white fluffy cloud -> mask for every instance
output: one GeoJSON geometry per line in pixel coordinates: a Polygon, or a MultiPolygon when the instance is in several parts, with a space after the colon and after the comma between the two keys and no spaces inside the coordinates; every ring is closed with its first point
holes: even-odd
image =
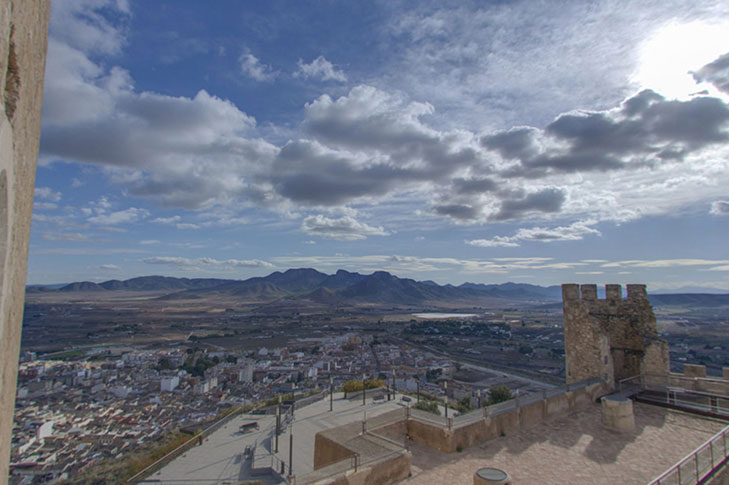
{"type": "Polygon", "coordinates": [[[133,223],[145,218],[149,215],[148,210],[132,207],[124,210],[98,214],[87,219],[90,223],[102,225],[113,225],[133,223]]]}
{"type": "Polygon", "coordinates": [[[298,68],[294,73],[294,77],[316,78],[325,81],[332,80],[342,82],[347,82],[347,77],[343,71],[336,69],[332,63],[322,56],[319,56],[306,65],[300,58],[297,64],[298,68]]]}
{"type": "MultiPolygon", "coordinates": [[[[466,41],[472,33],[494,53],[486,69],[503,77],[517,68],[497,63],[530,62],[512,53],[542,44],[539,32],[516,46],[498,46],[478,32],[483,26],[506,25],[505,20],[463,8],[414,11],[398,19],[393,30],[414,40],[408,53],[424,55],[417,62],[454,76],[446,85],[463,87],[441,96],[421,84],[408,91],[359,84],[338,97],[322,94],[305,106],[299,136],[280,146],[263,139],[256,120],[233,103],[201,89],[193,98],[138,91],[130,74],[121,67],[97,61],[95,55],[119,53],[124,45],[123,24],[129,17],[123,6],[108,21],[100,9],[114,9],[114,3],[100,1],[55,3],[47,66],[41,161],[58,159],[100,165],[133,196],[152,198],[165,207],[192,209],[224,208],[233,211],[225,217],[231,224],[246,223],[233,208],[258,206],[288,214],[297,210],[303,232],[344,241],[388,234],[383,227],[361,223],[352,216],[333,218],[315,214],[323,210],[359,205],[382,208],[405,193],[415,207],[431,208],[416,213],[423,221],[436,216],[461,224],[507,221],[539,221],[540,226],[518,230],[514,235],[469,241],[472,245],[512,247],[527,241],[575,241],[598,231],[579,221],[623,221],[651,214],[664,214],[692,204],[713,200],[712,213],[724,213],[724,188],[729,182],[729,106],[719,99],[699,95],[688,101],[669,100],[649,90],[617,102],[617,94],[580,97],[606,109],[555,114],[540,127],[494,128],[488,123],[495,113],[483,114],[479,128],[445,128],[437,119],[456,119],[442,96],[457,95],[462,100],[475,99],[477,86],[487,81],[470,67],[453,70],[451,66],[483,65],[482,50],[466,41]],[[438,118],[432,99],[445,108],[438,118]],[[552,223],[565,220],[565,225],[550,229],[552,223]]],[[[321,55],[308,64],[300,60],[296,75],[345,82],[346,75],[321,55]]],[[[124,224],[148,217],[142,209],[100,212],[88,207],[88,221],[97,224],[124,224]]],[[[496,86],[516,86],[504,99],[507,104],[524,89],[524,104],[533,98],[534,79],[516,76],[497,78],[496,86]]],[[[566,42],[558,48],[579,54],[574,42],[576,38],[602,39],[576,25],[564,32],[550,24],[542,33],[553,32],[566,42]]],[[[247,50],[240,59],[241,69],[257,80],[267,80],[275,73],[247,50]]],[[[563,80],[564,75],[546,76],[555,67],[539,61],[533,68],[537,79],[563,80]]],[[[180,228],[204,227],[212,221],[168,221],[180,228]]],[[[558,106],[565,106],[572,80],[557,90],[558,106]]],[[[404,77],[417,74],[421,80],[433,78],[414,66],[404,77]]],[[[519,12],[516,8],[503,10],[508,18],[519,12]]],[[[544,16],[539,22],[560,22],[544,16]]],[[[570,7],[571,16],[583,7],[570,7]]]]}
{"type": "Polygon", "coordinates": [[[239,267],[254,268],[273,268],[272,264],[265,261],[256,259],[250,260],[240,260],[236,259],[220,260],[213,258],[206,257],[198,258],[191,258],[167,256],[143,258],[141,262],[148,264],[177,266],[182,267],[207,267],[205,266],[235,268],[239,267]]]}
{"type": "Polygon", "coordinates": [[[239,61],[243,74],[257,81],[265,82],[266,81],[272,81],[279,74],[271,68],[271,66],[264,64],[254,55],[249,52],[251,51],[246,51],[239,57],[239,61]]]}
{"type": "Polygon", "coordinates": [[[491,239],[480,239],[465,241],[470,245],[480,247],[514,247],[519,246],[521,242],[528,241],[546,242],[565,241],[573,241],[582,240],[585,236],[592,235],[600,235],[599,231],[590,226],[595,222],[584,222],[580,221],[567,226],[563,226],[552,228],[535,227],[529,228],[521,228],[512,236],[497,236],[491,239]]]}
{"type": "Polygon", "coordinates": [[[338,218],[331,218],[321,215],[315,215],[304,218],[301,228],[304,232],[313,235],[317,235],[328,239],[345,240],[358,240],[367,238],[369,236],[386,236],[390,234],[382,227],[375,227],[359,222],[351,216],[345,216],[338,218]]]}

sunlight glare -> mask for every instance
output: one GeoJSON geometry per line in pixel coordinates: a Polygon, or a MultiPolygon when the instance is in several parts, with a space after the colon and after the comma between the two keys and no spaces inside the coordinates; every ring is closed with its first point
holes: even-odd
{"type": "Polygon", "coordinates": [[[701,22],[693,22],[684,24],[673,23],[663,27],[643,42],[640,48],[640,59],[637,71],[631,80],[640,85],[641,89],[649,88],[670,99],[687,99],[697,92],[706,90],[713,96],[727,97],[708,83],[697,84],[691,74],[729,51],[729,23],[719,24],[701,22]]]}

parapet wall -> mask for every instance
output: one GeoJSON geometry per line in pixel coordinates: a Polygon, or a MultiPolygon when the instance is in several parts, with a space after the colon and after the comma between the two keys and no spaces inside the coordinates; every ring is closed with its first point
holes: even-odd
{"type": "Polygon", "coordinates": [[[597,298],[597,285],[562,284],[565,340],[566,382],[571,383],[591,378],[600,378],[614,385],[617,380],[643,373],[668,374],[669,364],[667,343],[658,337],[655,315],[649,302],[645,285],[639,284],[627,284],[627,298],[623,299],[622,286],[611,284],[605,286],[605,299],[597,298]]]}
{"type": "Polygon", "coordinates": [[[549,419],[582,410],[594,404],[597,398],[608,392],[609,388],[606,383],[599,382],[579,388],[514,407],[505,411],[488,413],[481,419],[476,419],[459,426],[458,421],[450,428],[411,416],[407,422],[409,438],[415,442],[443,452],[454,452],[498,437],[515,431],[533,426],[549,419]]]}
{"type": "MultiPolygon", "coordinates": [[[[426,413],[417,413],[407,408],[405,414],[398,410],[386,414],[390,416],[378,416],[373,422],[386,422],[381,425],[370,426],[369,420],[366,428],[376,434],[398,441],[403,434],[413,442],[444,452],[454,452],[542,422],[548,419],[582,410],[594,404],[599,397],[609,392],[609,386],[603,382],[585,382],[550,395],[544,394],[542,399],[530,399],[520,405],[517,399],[454,418],[447,419],[426,413]],[[386,419],[391,416],[395,421],[386,419]]],[[[403,448],[400,453],[391,451],[375,462],[366,464],[356,471],[341,469],[338,475],[326,479],[316,475],[318,484],[350,484],[369,483],[390,484],[409,476],[411,455],[403,448]]],[[[350,460],[356,451],[346,446],[362,427],[361,423],[350,424],[317,433],[315,441],[315,471],[325,466],[332,466],[339,460],[350,460]]]]}

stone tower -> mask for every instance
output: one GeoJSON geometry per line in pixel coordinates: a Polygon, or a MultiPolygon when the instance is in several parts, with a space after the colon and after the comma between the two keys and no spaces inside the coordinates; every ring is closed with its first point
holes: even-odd
{"type": "Polygon", "coordinates": [[[36,165],[39,143],[41,109],[49,12],[49,0],[0,0],[0,483],[6,483],[8,471],[21,328],[26,278],[27,259],[36,165]]]}
{"type": "Polygon", "coordinates": [[[597,285],[562,284],[565,344],[566,383],[570,383],[596,377],[604,379],[612,386],[621,379],[641,374],[667,374],[669,370],[668,343],[658,337],[655,317],[647,296],[645,285],[627,284],[627,299],[622,299],[622,289],[620,285],[606,285],[606,299],[597,299],[597,285]]]}

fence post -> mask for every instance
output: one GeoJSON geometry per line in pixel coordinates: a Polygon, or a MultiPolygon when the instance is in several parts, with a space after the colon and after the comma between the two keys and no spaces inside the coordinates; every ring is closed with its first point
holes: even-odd
{"type": "Polygon", "coordinates": [[[695,467],[696,473],[696,482],[699,483],[699,469],[698,456],[698,452],[697,452],[695,453],[694,454],[695,467]]]}

